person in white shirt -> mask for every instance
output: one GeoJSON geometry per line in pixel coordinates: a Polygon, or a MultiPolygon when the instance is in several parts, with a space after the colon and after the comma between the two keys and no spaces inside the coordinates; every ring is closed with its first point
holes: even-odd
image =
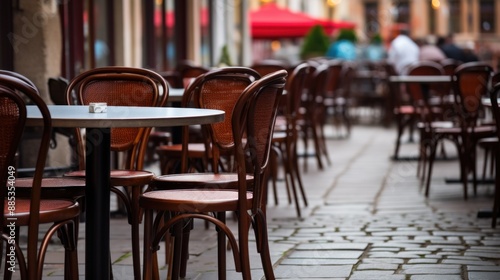
{"type": "Polygon", "coordinates": [[[408,35],[408,30],[401,30],[398,36],[391,41],[390,47],[388,51],[388,57],[387,61],[393,65],[395,69],[398,74],[402,75],[406,74],[408,66],[414,63],[419,61],[419,47],[408,35]]]}

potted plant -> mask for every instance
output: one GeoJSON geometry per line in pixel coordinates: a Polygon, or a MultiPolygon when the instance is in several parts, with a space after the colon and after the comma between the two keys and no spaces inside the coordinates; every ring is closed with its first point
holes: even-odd
{"type": "Polygon", "coordinates": [[[303,44],[301,49],[300,56],[302,59],[306,59],[314,57],[323,56],[326,52],[328,48],[329,44],[329,40],[323,29],[321,25],[314,25],[311,29],[306,36],[303,44]]]}

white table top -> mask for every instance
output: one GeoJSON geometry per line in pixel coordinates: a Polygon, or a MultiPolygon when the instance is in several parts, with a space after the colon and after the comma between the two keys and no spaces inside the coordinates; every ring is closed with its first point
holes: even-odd
{"type": "MultiPolygon", "coordinates": [[[[178,126],[196,124],[205,124],[223,121],[224,117],[224,111],[216,110],[190,108],[156,107],[143,107],[107,106],[107,113],[89,113],[88,106],[50,105],[48,107],[51,114],[52,122],[53,127],[79,127],[83,128],[88,127],[100,128],[123,127],[155,127],[178,126]]],[[[40,112],[36,106],[27,106],[27,126],[40,126],[42,120],[40,112]]]]}
{"type": "Polygon", "coordinates": [[[389,78],[389,82],[396,83],[409,83],[413,82],[420,83],[442,83],[451,82],[451,76],[447,75],[424,75],[420,76],[414,75],[413,76],[407,75],[403,75],[401,76],[390,76],[389,78]]]}

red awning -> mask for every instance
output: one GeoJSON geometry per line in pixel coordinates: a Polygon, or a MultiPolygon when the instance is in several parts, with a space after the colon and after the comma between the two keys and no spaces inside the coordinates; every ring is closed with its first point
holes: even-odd
{"type": "Polygon", "coordinates": [[[298,37],[304,37],[313,26],[318,24],[322,26],[327,34],[329,34],[334,30],[340,28],[354,28],[356,24],[348,22],[336,22],[314,18],[304,13],[294,12],[287,9],[278,7],[276,4],[272,3],[264,6],[258,10],[250,12],[250,21],[252,38],[257,39],[297,38],[298,37]]]}

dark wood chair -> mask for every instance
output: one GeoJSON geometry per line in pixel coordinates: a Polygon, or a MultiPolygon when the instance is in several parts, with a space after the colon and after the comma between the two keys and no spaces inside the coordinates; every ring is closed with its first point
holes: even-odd
{"type": "Polygon", "coordinates": [[[464,199],[468,199],[468,174],[472,172],[474,193],[476,195],[477,187],[476,160],[476,150],[477,142],[481,139],[493,136],[495,132],[495,127],[491,125],[481,125],[480,120],[484,114],[481,99],[487,96],[492,69],[490,65],[480,62],[469,62],[458,66],[452,78],[452,85],[455,96],[456,108],[456,112],[444,112],[450,121],[457,120],[459,124],[451,128],[438,128],[432,129],[429,144],[430,150],[428,160],[428,166],[425,188],[425,193],[427,197],[429,193],[433,164],[435,159],[437,144],[444,139],[449,139],[453,141],[457,147],[460,164],[460,179],[463,185],[464,199]]]}
{"type": "MultiPolygon", "coordinates": [[[[43,176],[41,184],[41,199],[69,199],[78,201],[81,209],[84,209],[84,202],[83,198],[85,185],[85,180],[80,178],[49,177],[43,176]]],[[[16,178],[16,196],[26,198],[30,197],[33,184],[33,177],[16,178]]],[[[0,74],[17,78],[28,86],[33,88],[38,92],[35,84],[26,77],[19,73],[5,70],[0,70],[0,74]]],[[[71,137],[69,142],[74,141],[74,130],[68,129],[52,128],[51,137],[50,148],[55,149],[58,143],[54,141],[54,133],[63,131],[71,137]]],[[[56,79],[57,83],[49,83],[49,91],[51,91],[51,85],[57,84],[60,87],[66,87],[68,84],[64,85],[65,79],[56,79]]],[[[76,154],[75,149],[71,152],[76,154]]],[[[59,101],[61,99],[54,98],[59,101]]],[[[72,147],[76,146],[76,142],[72,147]]]]}
{"type": "MultiPolygon", "coordinates": [[[[314,153],[320,170],[323,170],[323,160],[324,158],[329,166],[331,163],[326,144],[325,127],[327,120],[328,110],[332,104],[329,104],[327,98],[327,88],[331,81],[329,64],[320,64],[312,72],[307,82],[307,91],[304,107],[305,110],[303,119],[302,136],[306,152],[308,147],[307,143],[310,138],[314,145],[314,153]]],[[[307,171],[307,160],[304,160],[304,171],[307,171]]]]}
{"type": "Polygon", "coordinates": [[[253,65],[249,67],[253,69],[256,71],[262,76],[281,70],[285,70],[287,69],[287,65],[283,62],[278,60],[263,60],[253,64],[253,65]]]}
{"type": "MultiPolygon", "coordinates": [[[[453,127],[454,123],[450,121],[443,121],[443,113],[444,108],[441,103],[444,87],[448,87],[447,83],[409,83],[405,86],[410,97],[413,110],[417,116],[417,127],[420,133],[419,146],[419,156],[417,170],[417,174],[423,183],[425,176],[425,172],[429,148],[432,140],[432,130],[436,128],[448,128],[453,127]]],[[[445,74],[441,65],[435,62],[429,61],[422,61],[411,65],[408,70],[408,76],[440,76],[445,74]]]]}
{"type": "MultiPolygon", "coordinates": [[[[215,224],[218,229],[218,259],[219,279],[225,279],[226,270],[225,265],[226,237],[229,238],[237,272],[241,271],[244,279],[251,279],[248,231],[253,226],[257,241],[257,250],[260,254],[266,279],[274,279],[274,275],[268,245],[265,201],[266,191],[266,179],[273,127],[287,72],[283,70],[268,75],[252,83],[240,94],[231,115],[226,115],[231,121],[228,135],[216,133],[217,127],[226,126],[228,123],[212,125],[212,146],[233,150],[235,158],[235,173],[170,175],[155,178],[153,185],[170,187],[172,180],[176,181],[184,177],[191,189],[164,190],[148,192],[141,196],[140,205],[145,208],[144,263],[143,279],[158,279],[158,272],[155,254],[163,236],[169,230],[187,219],[200,218],[215,224]],[[233,233],[225,223],[225,215],[226,211],[233,211],[237,214],[238,228],[238,236],[237,241],[233,233]],[[166,212],[175,214],[161,228],[158,222],[166,212]],[[153,214],[156,210],[159,214],[153,221],[153,214]],[[214,213],[213,217],[205,213],[214,213]]],[[[210,98],[200,98],[201,106],[218,101],[210,98]]],[[[180,247],[176,247],[175,254],[179,254],[180,247]]],[[[178,275],[174,273],[171,278],[176,280],[178,275]]],[[[174,263],[174,272],[178,269],[174,263]]],[[[213,158],[217,158],[216,151],[213,158]]],[[[182,236],[177,233],[176,238],[182,236]]]]}
{"type": "MultiPolygon", "coordinates": [[[[498,142],[498,138],[496,136],[494,137],[480,139],[478,143],[478,147],[482,148],[484,151],[484,156],[482,176],[483,180],[486,180],[486,173],[488,165],[488,160],[490,160],[490,174],[494,175],[495,157],[498,142]]],[[[493,73],[491,79],[491,87],[493,88],[496,84],[500,82],[500,71],[496,71],[498,72],[493,73]]],[[[495,125],[494,118],[491,124],[495,125]]]]}
{"type": "Polygon", "coordinates": [[[3,134],[0,140],[0,184],[5,187],[5,191],[0,192],[0,205],[3,210],[0,219],[0,231],[6,250],[4,265],[4,279],[11,279],[12,275],[11,267],[20,272],[21,279],[42,279],[43,265],[47,247],[54,233],[58,232],[65,249],[65,279],[78,279],[77,242],[78,219],[80,211],[78,203],[72,200],[54,199],[41,199],[41,187],[52,128],[50,113],[45,103],[41,98],[35,88],[23,81],[10,75],[0,74],[0,114],[2,119],[0,126],[3,134]],[[16,197],[13,189],[16,185],[15,154],[20,143],[26,120],[26,108],[27,102],[35,106],[40,110],[43,120],[40,145],[36,154],[36,166],[29,198],[16,197]],[[39,245],[39,224],[53,224],[47,231],[39,245]],[[19,237],[19,230],[20,226],[26,226],[28,230],[26,245],[20,245],[24,242],[19,237]],[[15,253],[16,264],[10,266],[7,254],[15,253]],[[15,209],[11,206],[12,196],[15,198],[15,209]],[[26,257],[22,248],[26,248],[26,257]]]}
{"type": "MultiPolygon", "coordinates": [[[[397,133],[394,153],[392,158],[396,160],[400,159],[399,155],[399,151],[401,143],[401,138],[403,134],[405,129],[409,129],[409,141],[413,141],[413,136],[414,126],[416,121],[417,115],[414,108],[409,99],[409,97],[405,87],[399,84],[388,83],[390,94],[389,101],[393,104],[392,109],[393,107],[392,114],[397,126],[397,133]]],[[[392,65],[384,62],[383,67],[387,74],[387,78],[398,75],[392,65]]]]}
{"type": "MultiPolygon", "coordinates": [[[[496,226],[496,222],[500,208],[500,164],[498,164],[500,161],[500,149],[496,148],[493,150],[495,158],[495,185],[494,200],[492,210],[492,223],[491,225],[494,229],[496,226]]],[[[498,82],[493,85],[491,92],[490,90],[491,109],[493,117],[496,127],[496,141],[495,146],[499,147],[498,146],[500,143],[500,110],[498,102],[498,98],[500,98],[500,82],[498,82]]]]}
{"type": "MultiPolygon", "coordinates": [[[[160,145],[156,147],[156,153],[159,157],[161,174],[170,174],[180,172],[179,164],[181,160],[182,148],[181,140],[177,139],[173,136],[171,144],[160,145]]],[[[190,168],[201,172],[209,170],[206,147],[206,143],[198,126],[191,126],[189,136],[191,140],[188,148],[190,161],[190,168]]],[[[177,79],[176,85],[180,85],[187,90],[191,82],[195,80],[199,76],[208,72],[209,68],[187,64],[180,66],[178,72],[179,73],[181,85],[177,79]]],[[[192,100],[187,99],[183,100],[180,105],[182,107],[192,107],[192,100]]]]}
{"type": "Polygon", "coordinates": [[[303,117],[301,109],[303,105],[302,97],[306,86],[306,80],[311,73],[313,68],[307,63],[302,63],[295,67],[287,80],[286,88],[287,92],[285,99],[284,113],[277,118],[272,140],[273,147],[279,150],[282,157],[282,163],[284,174],[286,187],[290,204],[292,196],[295,202],[297,216],[301,218],[301,207],[299,201],[299,191],[302,198],[304,206],[308,205],[306,194],[303,185],[298,162],[298,157],[297,144],[299,137],[299,123],[303,117]]]}
{"type": "MultiPolygon", "coordinates": [[[[202,126],[203,137],[206,141],[203,145],[198,154],[195,153],[190,135],[191,131],[189,125],[182,128],[182,142],[178,154],[173,154],[175,160],[181,162],[180,167],[180,173],[192,172],[193,161],[201,158],[211,161],[206,163],[210,168],[200,168],[200,172],[206,173],[207,180],[216,174],[225,171],[231,171],[232,154],[231,117],[234,105],[244,89],[254,81],[260,78],[260,75],[255,71],[249,68],[239,67],[230,67],[222,69],[214,70],[197,77],[188,87],[183,97],[183,105],[213,109],[224,110],[226,117],[224,122],[212,125],[202,126]],[[218,145],[213,147],[211,138],[215,138],[218,145]]],[[[165,177],[169,184],[161,184],[158,188],[167,189],[177,189],[192,188],[193,183],[189,181],[190,177],[186,176],[175,177],[174,175],[169,177],[165,177]]],[[[182,262],[181,277],[185,277],[185,265],[187,261],[188,253],[187,244],[184,244],[182,262]]],[[[183,240],[188,240],[189,232],[192,224],[189,224],[183,234],[186,236],[183,240]]],[[[167,239],[165,247],[169,246],[167,239]]],[[[165,260],[169,260],[168,254],[165,260]]]]}
{"type": "MultiPolygon", "coordinates": [[[[168,86],[162,76],[155,72],[147,69],[126,67],[104,67],[90,70],[79,75],[72,80],[67,89],[68,104],[71,104],[71,93],[76,91],[78,104],[87,105],[93,102],[106,102],[108,106],[136,106],[157,107],[164,106],[168,97],[168,86]]],[[[139,227],[142,217],[142,212],[138,204],[139,195],[143,192],[145,187],[155,175],[151,172],[143,170],[144,160],[148,137],[152,128],[111,128],[111,151],[122,156],[123,162],[110,172],[110,190],[117,194],[127,210],[128,221],[131,226],[133,263],[134,269],[134,277],[140,280],[140,250],[139,227]]],[[[85,169],[67,173],[64,176],[85,178],[85,169]]],[[[83,138],[79,137],[80,156],[81,162],[80,166],[84,169],[83,138]]]]}

